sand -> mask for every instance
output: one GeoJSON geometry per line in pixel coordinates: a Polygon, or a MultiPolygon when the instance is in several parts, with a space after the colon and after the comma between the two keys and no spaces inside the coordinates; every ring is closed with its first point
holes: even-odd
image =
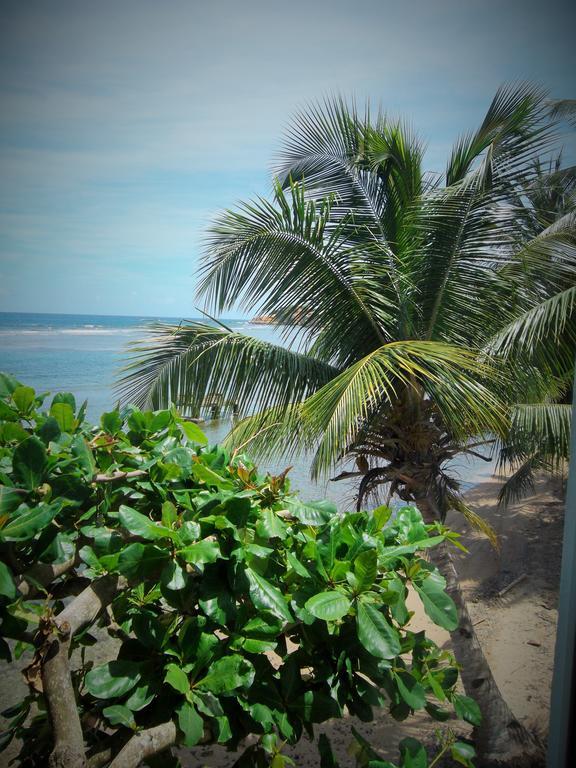
{"type": "MultiPolygon", "coordinates": [[[[558,481],[540,479],[534,493],[505,511],[499,510],[496,501],[501,479],[495,478],[481,483],[468,492],[467,500],[472,509],[489,521],[499,534],[502,549],[497,553],[482,534],[475,531],[459,516],[448,521],[452,527],[462,533],[462,540],[469,551],[468,555],[456,554],[456,563],[473,622],[499,687],[518,719],[541,736],[546,736],[554,649],[563,521],[562,489],[558,481]],[[499,593],[520,578],[518,582],[500,598],[499,593]]],[[[437,725],[426,714],[420,714],[399,725],[382,711],[372,723],[362,723],[351,717],[323,724],[316,731],[328,733],[342,768],[355,765],[348,751],[352,725],[368,739],[384,758],[396,759],[398,741],[409,735],[432,742],[437,725]]],[[[194,750],[181,750],[179,754],[184,768],[227,768],[234,763],[235,754],[218,747],[201,747],[194,750]]],[[[15,670],[3,665],[0,689],[2,703],[7,706],[17,700],[24,685],[15,670]]],[[[304,739],[297,746],[286,750],[300,768],[319,766],[319,760],[315,745],[304,739]]],[[[449,634],[430,624],[419,608],[419,601],[412,604],[419,611],[412,620],[415,629],[426,628],[430,637],[441,646],[449,647],[449,634]]],[[[14,750],[0,755],[0,766],[8,765],[8,757],[14,757],[14,750]]],[[[450,723],[451,727],[465,735],[470,732],[465,725],[450,723]]]]}

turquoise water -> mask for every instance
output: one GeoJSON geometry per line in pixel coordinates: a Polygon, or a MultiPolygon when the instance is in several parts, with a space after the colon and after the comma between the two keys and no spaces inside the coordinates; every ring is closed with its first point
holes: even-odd
{"type": "MultiPolygon", "coordinates": [[[[88,400],[88,418],[96,423],[102,412],[115,406],[114,383],[126,359],[128,342],[144,338],[147,324],[156,320],[179,323],[182,318],[174,318],[18,313],[0,313],[0,370],[10,373],[39,392],[72,391],[79,403],[88,400]]],[[[289,464],[295,464],[290,474],[293,488],[298,489],[303,499],[330,498],[342,509],[353,504],[354,484],[324,482],[316,483],[309,479],[309,462],[304,458],[294,460],[272,461],[261,467],[262,471],[280,472],[289,464]]],[[[469,486],[490,475],[490,465],[476,460],[455,462],[453,469],[469,486]]],[[[281,343],[278,329],[271,326],[256,325],[243,320],[227,320],[227,324],[232,328],[262,339],[281,343]]],[[[216,422],[206,423],[203,427],[211,440],[218,441],[227,433],[231,423],[223,419],[216,422]]]]}

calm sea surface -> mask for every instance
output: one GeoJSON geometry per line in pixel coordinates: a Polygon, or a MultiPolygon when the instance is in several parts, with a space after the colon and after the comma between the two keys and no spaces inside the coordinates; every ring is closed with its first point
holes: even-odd
{"type": "MultiPolygon", "coordinates": [[[[0,371],[9,372],[22,382],[35,388],[37,392],[69,391],[74,393],[78,403],[88,400],[88,418],[94,422],[98,421],[100,413],[113,407],[115,402],[113,387],[127,356],[127,343],[145,337],[147,324],[155,320],[161,320],[178,323],[181,318],[170,318],[18,313],[0,313],[0,371]]],[[[342,508],[351,505],[355,486],[329,482],[313,483],[309,478],[309,466],[305,458],[293,461],[294,467],[290,474],[293,488],[299,490],[303,498],[331,498],[342,508]]],[[[277,329],[271,326],[254,325],[246,321],[231,320],[226,322],[230,327],[258,338],[281,343],[277,329]]],[[[490,465],[478,461],[467,463],[461,461],[453,468],[469,486],[490,475],[490,465]]],[[[203,428],[213,442],[221,439],[229,429],[230,423],[224,419],[204,424],[203,428]]],[[[274,462],[261,466],[261,470],[281,471],[288,462],[274,462]]]]}

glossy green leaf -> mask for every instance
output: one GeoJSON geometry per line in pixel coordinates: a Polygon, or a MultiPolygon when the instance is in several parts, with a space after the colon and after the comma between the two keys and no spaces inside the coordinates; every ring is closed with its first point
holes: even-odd
{"type": "Polygon", "coordinates": [[[75,417],[73,408],[68,402],[54,402],[50,409],[50,416],[56,420],[61,431],[69,433],[73,432],[75,425],[75,417]]]}
{"type": "Polygon", "coordinates": [[[171,590],[177,591],[185,589],[187,585],[187,575],[185,570],[179,563],[174,560],[170,560],[164,569],[161,575],[161,581],[164,586],[171,590]]]}
{"type": "Polygon", "coordinates": [[[451,746],[451,756],[454,761],[468,768],[474,768],[473,760],[476,756],[476,752],[473,746],[465,742],[457,741],[451,746]]]}
{"type": "Polygon", "coordinates": [[[372,517],[374,525],[374,529],[378,531],[382,530],[390,518],[392,514],[392,510],[388,506],[382,505],[377,507],[370,513],[372,517]]]}
{"type": "Polygon", "coordinates": [[[38,487],[43,481],[47,463],[46,449],[42,441],[35,436],[31,436],[26,440],[20,443],[14,451],[13,458],[13,470],[15,479],[29,489],[32,490],[38,487]]]}
{"type": "Polygon", "coordinates": [[[71,454],[77,459],[77,463],[82,472],[83,476],[88,480],[91,481],[96,471],[96,466],[93,454],[91,449],[87,442],[82,435],[76,435],[71,444],[71,454]]]}
{"type": "Polygon", "coordinates": [[[132,690],[139,683],[141,676],[141,665],[137,662],[125,660],[116,660],[94,668],[85,675],[85,686],[89,693],[100,699],[108,699],[121,696],[132,690]]]}
{"type": "Polygon", "coordinates": [[[190,683],[186,674],[180,667],[173,663],[166,666],[165,682],[182,694],[187,694],[190,690],[190,683]]]}
{"type": "Polygon", "coordinates": [[[250,584],[250,595],[255,607],[262,610],[268,610],[277,617],[287,622],[291,622],[293,619],[287,601],[279,590],[263,577],[248,567],[245,572],[250,584]]]}
{"type": "Polygon", "coordinates": [[[322,526],[337,513],[337,508],[332,502],[326,501],[320,501],[304,502],[294,497],[287,497],[284,502],[286,509],[303,524],[314,526],[322,526]]]}
{"type": "Polygon", "coordinates": [[[467,696],[459,694],[455,694],[453,697],[452,702],[457,716],[475,726],[480,726],[482,718],[480,708],[475,700],[467,696]]]}
{"type": "Polygon", "coordinates": [[[172,420],[172,415],[171,411],[167,410],[160,410],[162,411],[155,412],[150,422],[149,428],[152,433],[160,432],[166,429],[170,424],[172,420]]]}
{"type": "Polygon", "coordinates": [[[122,428],[123,420],[119,412],[117,411],[102,413],[100,420],[101,428],[106,432],[112,435],[116,435],[122,428]]]}
{"type": "Polygon", "coordinates": [[[292,552],[288,551],[287,550],[286,555],[287,561],[289,566],[300,576],[308,579],[312,577],[309,571],[298,559],[292,552]]]}
{"type": "Polygon", "coordinates": [[[29,433],[18,423],[4,421],[0,428],[0,440],[6,443],[16,442],[19,443],[29,438],[29,433]]]}
{"type": "Polygon", "coordinates": [[[38,436],[41,438],[45,445],[47,445],[52,441],[57,440],[61,434],[61,430],[56,419],[52,417],[47,417],[37,431],[38,436]]]}
{"type": "Polygon", "coordinates": [[[203,483],[208,487],[218,488],[222,490],[231,489],[235,486],[231,480],[223,477],[219,474],[203,464],[197,463],[192,464],[191,472],[192,476],[199,482],[203,483]]]}
{"type": "Polygon", "coordinates": [[[172,528],[178,517],[178,514],[175,505],[170,501],[165,501],[162,505],[162,514],[161,519],[162,525],[168,528],[172,528]]]}
{"type": "Polygon", "coordinates": [[[178,723],[180,729],[184,735],[183,743],[187,747],[192,747],[199,743],[203,736],[204,732],[204,722],[202,718],[198,713],[194,706],[185,700],[177,709],[178,723]]]}
{"type": "Polygon", "coordinates": [[[258,535],[266,539],[277,538],[281,540],[285,539],[287,535],[287,526],[277,514],[271,509],[264,509],[257,523],[256,528],[258,535]]]}
{"type": "Polygon", "coordinates": [[[16,587],[11,570],[4,562],[0,561],[0,595],[5,597],[11,600],[15,598],[17,593],[16,587]]]}
{"type": "Polygon", "coordinates": [[[19,411],[24,414],[27,414],[33,405],[35,400],[35,390],[30,387],[24,386],[19,386],[12,392],[12,398],[19,411]]]}
{"type": "Polygon", "coordinates": [[[118,561],[118,571],[130,579],[148,577],[159,572],[167,563],[170,557],[169,551],[150,544],[146,545],[138,542],[129,545],[124,549],[120,553],[118,561]]]}
{"type": "Polygon", "coordinates": [[[61,509],[61,503],[47,504],[41,502],[37,506],[14,515],[4,527],[0,528],[0,540],[9,541],[24,541],[32,538],[40,531],[48,526],[61,509]]]}
{"type": "Polygon", "coordinates": [[[377,571],[377,553],[375,549],[371,549],[363,552],[358,555],[354,562],[354,573],[357,579],[358,585],[358,591],[365,591],[371,588],[376,579],[377,571]]]}
{"type": "Polygon", "coordinates": [[[156,650],[160,650],[166,641],[167,635],[167,627],[160,621],[159,617],[147,611],[143,611],[134,616],[132,620],[132,628],[139,641],[143,643],[146,647],[156,650]]]}
{"type": "Polygon", "coordinates": [[[158,540],[163,538],[178,539],[176,532],[151,520],[145,515],[132,508],[125,505],[120,505],[118,516],[121,523],[129,532],[144,539],[153,540],[158,540]]]}
{"type": "Polygon", "coordinates": [[[455,630],[458,625],[458,618],[456,606],[453,601],[445,591],[446,584],[445,580],[438,571],[434,571],[430,572],[426,571],[424,578],[418,578],[413,581],[413,585],[423,604],[426,613],[435,623],[449,631],[455,630]]]}
{"type": "Polygon", "coordinates": [[[422,743],[411,737],[402,739],[399,745],[402,763],[402,768],[428,768],[428,759],[426,751],[422,743]]]}
{"type": "Polygon", "coordinates": [[[14,488],[0,485],[0,516],[2,517],[14,511],[24,500],[27,494],[27,492],[23,489],[14,488]]]}
{"type": "Polygon", "coordinates": [[[134,689],[128,698],[124,703],[126,707],[135,712],[145,708],[154,699],[158,692],[155,685],[143,682],[134,689]]]}
{"type": "Polygon", "coordinates": [[[358,602],[356,621],[360,641],[367,651],[378,658],[387,659],[395,658],[400,652],[400,641],[398,633],[395,628],[390,625],[383,615],[375,606],[368,603],[358,602]]]}
{"type": "Polygon", "coordinates": [[[208,443],[208,439],[199,426],[194,422],[182,419],[178,421],[180,429],[181,429],[187,440],[194,444],[205,445],[208,443]]]}
{"type": "Polygon", "coordinates": [[[248,660],[236,654],[223,657],[211,665],[207,674],[201,679],[195,682],[194,688],[205,689],[216,695],[230,693],[240,688],[248,688],[254,680],[255,671],[252,665],[248,660]]]}
{"type": "Polygon", "coordinates": [[[344,595],[337,591],[325,591],[315,595],[308,600],[305,605],[306,610],[319,619],[326,621],[334,621],[342,618],[349,613],[351,605],[350,600],[344,595]]]}
{"type": "Polygon", "coordinates": [[[54,395],[52,402],[52,405],[59,404],[65,404],[69,405],[74,414],[76,410],[76,402],[75,398],[73,394],[69,392],[59,392],[54,395]]]}
{"type": "Polygon", "coordinates": [[[402,698],[411,709],[418,710],[424,708],[426,704],[425,690],[421,684],[413,678],[411,674],[407,672],[394,673],[394,677],[400,694],[402,698]]]}
{"type": "Polygon", "coordinates": [[[133,713],[129,708],[123,705],[117,704],[104,708],[102,712],[104,716],[112,725],[120,725],[134,730],[136,726],[133,713]]]}
{"type": "Polygon", "coordinates": [[[10,374],[2,372],[0,374],[0,398],[4,398],[10,396],[15,389],[21,385],[19,381],[14,377],[10,374]]]}
{"type": "Polygon", "coordinates": [[[177,554],[188,563],[199,565],[201,564],[212,563],[222,556],[219,545],[216,541],[206,539],[194,543],[181,549],[177,550],[177,554]]]}

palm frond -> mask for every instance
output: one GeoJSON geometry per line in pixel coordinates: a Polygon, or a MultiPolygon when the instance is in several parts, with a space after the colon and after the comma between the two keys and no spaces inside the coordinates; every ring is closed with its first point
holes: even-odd
{"type": "Polygon", "coordinates": [[[311,433],[306,422],[302,417],[302,403],[294,402],[285,407],[273,406],[246,417],[237,422],[223,441],[223,445],[233,451],[247,450],[255,459],[267,459],[280,458],[287,460],[312,452],[317,442],[317,436],[311,433]]]}
{"type": "Polygon", "coordinates": [[[385,324],[390,312],[378,313],[385,301],[384,279],[387,269],[377,250],[350,244],[341,226],[328,230],[332,202],[328,199],[318,202],[306,199],[302,185],[292,184],[288,196],[277,186],[275,205],[262,199],[219,216],[209,233],[199,292],[218,313],[234,305],[275,316],[278,322],[302,326],[308,339],[330,326],[336,326],[348,359],[360,356],[363,350],[386,341],[385,324]]]}
{"type": "Polygon", "coordinates": [[[167,407],[173,402],[194,414],[198,412],[207,399],[216,399],[223,404],[233,404],[238,411],[244,412],[276,406],[281,410],[287,408],[292,401],[306,398],[338,374],[339,370],[310,356],[229,330],[195,322],[190,322],[176,327],[163,324],[153,325],[151,338],[133,345],[132,357],[118,386],[119,393],[124,401],[142,406],[167,407]]]}
{"type": "Polygon", "coordinates": [[[509,356],[528,355],[546,357],[553,367],[557,367],[559,359],[566,356],[572,359],[576,343],[576,284],[537,304],[507,325],[492,338],[487,347],[488,353],[509,356]]]}
{"type": "Polygon", "coordinates": [[[302,418],[308,424],[310,432],[318,436],[319,443],[312,467],[313,474],[328,472],[348,446],[353,444],[362,427],[380,410],[385,402],[393,404],[404,391],[420,387],[434,401],[455,435],[479,434],[490,430],[501,434],[506,428],[506,413],[497,398],[482,381],[494,374],[487,366],[479,362],[474,354],[453,346],[436,342],[407,341],[391,343],[379,348],[341,373],[303,403],[302,418]]]}
{"type": "Polygon", "coordinates": [[[576,99],[563,99],[561,100],[557,100],[550,102],[550,115],[554,118],[566,119],[574,125],[576,126],[576,99]]]}
{"type": "Polygon", "coordinates": [[[503,85],[497,92],[480,127],[476,132],[463,136],[454,147],[446,172],[446,182],[448,186],[458,183],[472,185],[481,189],[491,188],[507,195],[512,187],[529,177],[533,161],[549,147],[554,136],[550,122],[545,90],[529,83],[503,85]]]}
{"type": "Polygon", "coordinates": [[[486,336],[491,325],[495,331],[501,320],[501,316],[495,316],[491,309],[502,296],[502,284],[495,270],[495,263],[506,258],[503,246],[512,242],[512,218],[484,195],[479,196],[470,188],[453,187],[428,195],[422,202],[412,226],[420,230],[425,247],[418,249],[408,264],[417,290],[417,300],[421,314],[421,324],[416,333],[422,337],[467,345],[480,343],[486,336]]]}
{"type": "Polygon", "coordinates": [[[511,465],[533,455],[537,455],[552,465],[559,465],[569,457],[572,407],[570,404],[553,403],[537,403],[533,404],[518,404],[512,408],[509,433],[506,437],[501,454],[500,465],[511,465]]]}
{"type": "Polygon", "coordinates": [[[535,471],[541,467],[542,463],[537,456],[531,456],[519,465],[516,470],[503,484],[499,491],[498,498],[498,506],[505,507],[519,501],[534,490],[535,482],[535,471]]]}
{"type": "Polygon", "coordinates": [[[461,496],[451,493],[449,501],[450,507],[460,513],[470,524],[473,528],[480,531],[488,538],[494,549],[499,550],[500,546],[499,538],[497,533],[490,523],[475,512],[465,503],[461,496]]]}
{"type": "Polygon", "coordinates": [[[314,195],[322,197],[333,195],[342,214],[354,210],[355,220],[379,228],[383,201],[381,185],[375,175],[361,168],[358,159],[365,157],[366,127],[370,125],[369,110],[361,117],[354,103],[347,104],[342,98],[338,97],[312,104],[296,115],[287,130],[283,146],[274,164],[274,171],[283,187],[287,188],[291,183],[304,181],[307,189],[314,195]]]}

